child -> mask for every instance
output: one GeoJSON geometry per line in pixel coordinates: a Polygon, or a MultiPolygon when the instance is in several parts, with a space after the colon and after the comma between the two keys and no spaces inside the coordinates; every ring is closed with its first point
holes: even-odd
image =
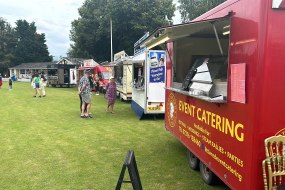
{"type": "Polygon", "coordinates": [[[8,81],[9,85],[10,91],[12,91],[12,82],[13,84],[11,77],[9,79],[9,83],[8,81]]]}
{"type": "Polygon", "coordinates": [[[108,85],[107,83],[106,89],[107,105],[107,110],[105,111],[112,113],[114,113],[114,106],[116,98],[117,91],[116,86],[115,80],[112,76],[110,79],[110,83],[108,85]]]}
{"type": "Polygon", "coordinates": [[[35,77],[33,78],[33,82],[35,85],[35,95],[32,97],[37,97],[37,94],[39,98],[40,97],[41,99],[40,91],[39,87],[40,89],[40,78],[38,74],[35,74],[35,77]]]}

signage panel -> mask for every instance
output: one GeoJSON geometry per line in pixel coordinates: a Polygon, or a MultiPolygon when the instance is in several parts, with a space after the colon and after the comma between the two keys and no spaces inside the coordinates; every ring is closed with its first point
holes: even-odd
{"type": "Polygon", "coordinates": [[[240,187],[240,189],[246,189],[245,187],[248,183],[243,183],[248,176],[250,159],[247,152],[251,152],[250,148],[245,151],[239,151],[247,145],[248,131],[246,128],[246,122],[240,117],[232,117],[220,110],[216,109],[218,107],[214,104],[209,104],[169,90],[166,90],[166,97],[165,114],[166,128],[173,134],[192,152],[199,157],[201,161],[210,165],[212,170],[214,168],[220,178],[224,178],[235,187],[240,187]]]}
{"type": "Polygon", "coordinates": [[[165,81],[165,76],[166,54],[165,52],[150,51],[149,53],[150,65],[149,63],[150,69],[149,82],[152,83],[164,83],[165,81]]]}

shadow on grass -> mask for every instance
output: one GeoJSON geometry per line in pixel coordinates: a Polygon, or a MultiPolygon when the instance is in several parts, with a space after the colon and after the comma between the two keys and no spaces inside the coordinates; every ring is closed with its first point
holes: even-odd
{"type": "MultiPolygon", "coordinates": [[[[184,161],[181,161],[186,165],[188,165],[188,169],[186,171],[190,176],[194,175],[198,177],[201,175],[199,169],[198,170],[194,170],[189,166],[187,156],[187,149],[181,142],[176,139],[167,142],[168,146],[168,148],[173,152],[170,154],[176,155],[175,159],[179,158],[180,156],[180,159],[184,159],[184,161]],[[180,155],[179,157],[177,156],[180,155]]],[[[217,177],[217,179],[212,185],[208,185],[203,182],[202,177],[200,177],[201,183],[202,183],[207,187],[216,188],[226,190],[230,190],[230,189],[221,179],[217,177]]],[[[173,160],[172,160],[173,162],[175,161],[173,160]]],[[[201,189],[203,189],[202,187],[201,189]]]]}
{"type": "Polygon", "coordinates": [[[164,114],[146,114],[139,120],[164,120],[164,114]]]}

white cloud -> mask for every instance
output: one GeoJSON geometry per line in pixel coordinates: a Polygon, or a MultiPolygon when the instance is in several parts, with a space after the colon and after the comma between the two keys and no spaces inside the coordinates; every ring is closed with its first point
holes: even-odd
{"type": "Polygon", "coordinates": [[[173,21],[174,24],[180,24],[181,22],[181,15],[178,9],[178,6],[181,4],[177,1],[179,0],[173,0],[173,2],[176,6],[176,10],[174,14],[173,21]]]}
{"type": "MultiPolygon", "coordinates": [[[[78,12],[78,8],[82,6],[82,5],[85,0],[0,0],[0,16],[7,20],[10,24],[15,25],[16,20],[23,19],[27,20],[29,23],[34,21],[39,33],[45,33],[48,47],[50,54],[56,57],[65,56],[70,46],[70,41],[69,37],[71,26],[71,22],[79,17],[78,12]]],[[[178,9],[173,18],[174,24],[182,23],[178,9]]],[[[174,4],[178,4],[178,0],[174,0],[174,4]]]]}
{"type": "Polygon", "coordinates": [[[83,4],[84,0],[20,0],[0,0],[0,16],[7,20],[10,24],[15,25],[16,20],[23,19],[27,20],[29,22],[35,22],[37,28],[39,33],[45,33],[48,47],[49,51],[52,55],[57,57],[61,56],[65,56],[70,44],[69,36],[71,27],[71,22],[79,17],[78,12],[78,8],[83,4]]]}

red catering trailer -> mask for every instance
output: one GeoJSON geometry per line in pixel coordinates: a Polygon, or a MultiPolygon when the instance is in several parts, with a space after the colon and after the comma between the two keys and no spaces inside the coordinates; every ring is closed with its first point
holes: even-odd
{"type": "Polygon", "coordinates": [[[100,90],[102,90],[109,82],[109,81],[111,74],[110,68],[107,68],[99,64],[92,59],[89,59],[84,61],[84,65],[78,68],[78,81],[84,74],[84,70],[89,69],[91,70],[91,74],[93,75],[97,75],[99,79],[100,90]]]}
{"type": "Polygon", "coordinates": [[[165,127],[170,132],[188,148],[187,156],[190,167],[194,169],[199,169],[205,182],[211,184],[217,175],[229,188],[237,190],[258,190],[263,189],[262,160],[265,159],[264,140],[268,137],[279,134],[285,135],[284,99],[285,94],[285,0],[229,0],[188,23],[163,27],[157,29],[142,43],[149,49],[161,44],[167,51],[167,66],[166,71],[167,75],[166,96],[165,127]]]}

